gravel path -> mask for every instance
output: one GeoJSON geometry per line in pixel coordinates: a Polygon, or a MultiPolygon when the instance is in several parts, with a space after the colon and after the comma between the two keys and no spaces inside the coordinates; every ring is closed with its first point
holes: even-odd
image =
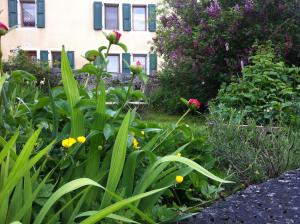
{"type": "Polygon", "coordinates": [[[240,223],[247,224],[300,224],[300,170],[288,172],[277,178],[258,185],[253,185],[238,193],[227,198],[226,200],[218,202],[189,219],[180,224],[206,224],[210,223],[221,224],[229,224],[233,223],[240,224],[240,223]]]}

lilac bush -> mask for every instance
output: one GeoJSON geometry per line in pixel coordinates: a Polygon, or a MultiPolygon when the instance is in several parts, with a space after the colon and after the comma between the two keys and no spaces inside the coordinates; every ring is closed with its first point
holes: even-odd
{"type": "Polygon", "coordinates": [[[231,78],[241,74],[241,69],[249,64],[249,56],[254,52],[253,43],[263,44],[270,39],[275,46],[275,51],[278,57],[282,57],[288,65],[300,66],[300,3],[296,0],[285,1],[281,0],[212,0],[208,1],[184,0],[164,0],[164,4],[160,12],[160,23],[154,43],[154,49],[164,58],[163,70],[161,74],[161,88],[157,93],[158,103],[173,111],[181,107],[177,98],[195,96],[204,102],[214,98],[223,82],[230,82],[231,78]]]}

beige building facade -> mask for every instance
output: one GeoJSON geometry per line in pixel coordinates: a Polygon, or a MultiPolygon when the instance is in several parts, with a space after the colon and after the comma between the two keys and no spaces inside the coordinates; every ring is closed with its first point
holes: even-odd
{"type": "Polygon", "coordinates": [[[123,50],[116,46],[112,48],[109,58],[108,71],[119,73],[126,72],[123,60],[131,63],[138,60],[142,62],[148,74],[157,68],[157,59],[156,55],[150,52],[151,43],[156,31],[156,6],[160,0],[108,0],[104,1],[84,0],[0,0],[0,10],[3,10],[0,16],[0,21],[10,26],[15,28],[2,38],[2,44],[4,59],[8,59],[11,54],[19,48],[28,52],[29,55],[43,61],[47,61],[51,64],[55,61],[60,59],[60,53],[63,44],[68,52],[69,58],[73,67],[78,69],[87,62],[83,57],[86,51],[96,49],[102,45],[106,45],[107,41],[101,31],[108,33],[117,30],[122,34],[121,42],[125,43],[128,48],[128,53],[124,55],[123,50]]]}

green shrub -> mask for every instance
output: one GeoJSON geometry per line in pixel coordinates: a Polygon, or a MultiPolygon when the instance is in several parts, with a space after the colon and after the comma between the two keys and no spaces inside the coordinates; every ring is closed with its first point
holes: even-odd
{"type": "Polygon", "coordinates": [[[17,53],[9,58],[9,60],[3,63],[3,68],[4,72],[6,72],[10,73],[13,71],[18,70],[22,70],[35,75],[37,79],[37,83],[44,89],[46,90],[48,87],[48,81],[51,87],[53,87],[58,84],[57,78],[53,75],[52,70],[48,65],[42,62],[33,60],[29,58],[26,52],[20,49],[18,49],[17,53]]]}
{"type": "Polygon", "coordinates": [[[219,92],[215,102],[217,106],[214,108],[215,112],[222,114],[227,121],[230,116],[230,110],[235,109],[244,114],[244,121],[249,118],[255,119],[258,124],[280,123],[295,124],[298,120],[300,109],[300,68],[287,66],[275,56],[274,51],[270,45],[258,47],[256,54],[250,58],[252,63],[251,65],[245,67],[242,72],[242,77],[236,79],[228,85],[224,85],[219,92]]]}

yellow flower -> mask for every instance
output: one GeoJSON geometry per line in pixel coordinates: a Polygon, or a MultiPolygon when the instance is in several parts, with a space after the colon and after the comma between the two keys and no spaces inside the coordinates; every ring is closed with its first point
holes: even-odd
{"type": "Polygon", "coordinates": [[[138,145],[139,144],[136,138],[133,138],[133,143],[132,141],[133,147],[134,149],[138,149],[139,148],[138,145]]]}
{"type": "Polygon", "coordinates": [[[85,144],[86,139],[87,138],[83,136],[79,136],[78,138],[77,136],[77,140],[78,142],[83,144],[84,142],[85,144]]]}
{"type": "Polygon", "coordinates": [[[181,183],[182,183],[184,179],[183,176],[176,176],[176,183],[180,184],[181,183]]]}
{"type": "Polygon", "coordinates": [[[259,171],[257,169],[255,172],[256,175],[260,175],[259,171]]]}
{"type": "Polygon", "coordinates": [[[68,148],[72,147],[72,145],[76,143],[76,139],[72,138],[67,138],[69,139],[64,139],[62,142],[62,146],[66,148],[68,148]]]}
{"type": "Polygon", "coordinates": [[[177,153],[176,155],[177,157],[181,157],[182,154],[181,153],[177,153]]]}
{"type": "Polygon", "coordinates": [[[144,137],[145,133],[144,130],[143,132],[142,130],[141,133],[144,137]]]}

